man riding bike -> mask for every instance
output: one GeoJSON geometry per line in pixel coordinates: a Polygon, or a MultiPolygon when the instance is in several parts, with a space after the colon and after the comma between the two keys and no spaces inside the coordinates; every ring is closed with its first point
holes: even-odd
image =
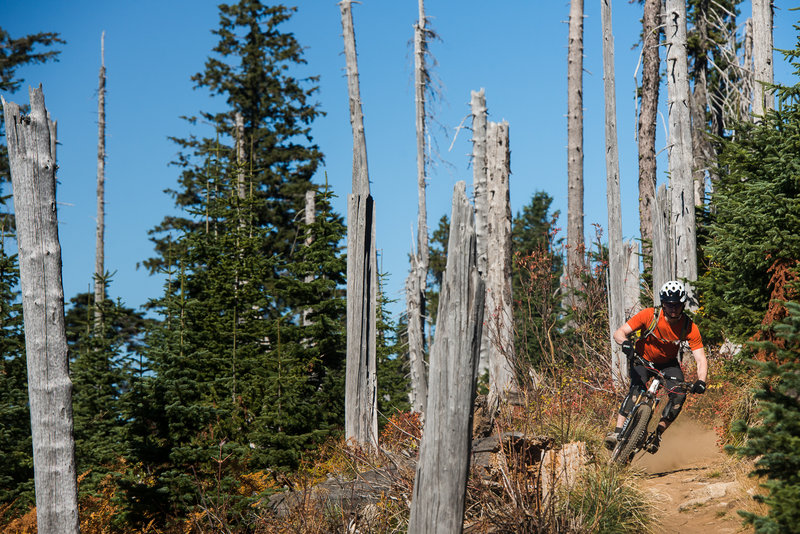
{"type": "MultiPolygon", "coordinates": [[[[707,374],[707,362],[699,329],[684,312],[687,295],[683,284],[677,280],[664,283],[659,293],[662,309],[648,308],[641,311],[614,332],[613,338],[621,346],[624,353],[630,357],[634,351],[669,378],[665,385],[668,391],[684,379],[678,358],[681,342],[686,341],[696,362],[698,379],[692,386],[691,393],[705,393],[707,374]],[[636,331],[643,332],[635,344],[627,338],[636,331]]],[[[625,420],[639,394],[645,389],[650,374],[644,365],[631,363],[630,373],[631,382],[629,391],[620,408],[615,429],[605,437],[604,444],[609,450],[614,448],[625,420]]],[[[676,418],[681,410],[686,397],[685,393],[671,391],[652,441],[646,445],[648,452],[655,453],[660,446],[662,434],[676,418]]]]}

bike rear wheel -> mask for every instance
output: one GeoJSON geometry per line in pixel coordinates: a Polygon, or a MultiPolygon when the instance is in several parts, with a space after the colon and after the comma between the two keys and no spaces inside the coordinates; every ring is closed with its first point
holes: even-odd
{"type": "Polygon", "coordinates": [[[647,427],[652,413],[652,409],[648,404],[643,404],[635,407],[630,415],[631,419],[625,436],[621,436],[619,441],[612,453],[611,461],[616,463],[624,465],[630,462],[639,444],[643,441],[647,431],[647,427]]]}

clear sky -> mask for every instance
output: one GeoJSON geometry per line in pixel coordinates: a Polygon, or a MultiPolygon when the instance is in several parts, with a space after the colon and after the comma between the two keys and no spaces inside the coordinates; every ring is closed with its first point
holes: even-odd
{"type": "MultiPolygon", "coordinates": [[[[160,294],[162,281],[135,265],[154,253],[147,232],[173,210],[172,199],[162,191],[175,186],[178,170],[168,165],[178,150],[167,138],[206,133],[179,119],[220,107],[204,90],[194,90],[190,77],[200,71],[216,40],[211,31],[218,26],[217,2],[202,0],[143,0],[136,2],[85,0],[2,0],[2,27],[15,37],[42,31],[58,32],[65,41],[59,62],[19,70],[26,82],[21,91],[5,99],[27,104],[27,86],[42,84],[48,109],[58,123],[59,232],[62,246],[65,299],[90,289],[95,253],[97,122],[97,93],[101,33],[105,30],[105,60],[107,71],[106,268],[115,273],[110,293],[135,308],[160,294]]],[[[454,183],[465,180],[471,192],[470,132],[463,129],[453,141],[458,125],[468,125],[470,91],[485,88],[490,120],[510,122],[512,212],[517,213],[538,189],[554,197],[553,209],[561,211],[559,226],[566,227],[566,73],[568,0],[426,0],[426,12],[441,40],[431,44],[443,98],[433,108],[441,127],[431,130],[440,162],[429,171],[428,225],[434,229],[443,214],[449,214],[454,183]]],[[[388,297],[402,300],[408,253],[415,239],[417,202],[412,40],[418,9],[417,0],[363,0],[353,8],[372,193],[376,203],[377,244],[381,255],[381,269],[389,273],[388,297]]],[[[306,49],[307,65],[295,73],[299,76],[320,75],[318,101],[326,116],[317,120],[311,132],[326,158],[315,182],[329,181],[336,195],[335,210],[346,215],[346,196],[351,192],[352,147],[339,8],[333,0],[286,2],[299,10],[286,26],[306,49]]],[[[638,196],[634,98],[641,10],[637,2],[616,0],[613,5],[618,125],[624,238],[638,239],[638,196]]],[[[593,224],[607,227],[600,1],[585,1],[584,115],[585,119],[585,221],[588,239],[594,236],[593,224]]],[[[796,16],[786,1],[776,0],[775,47],[794,48],[796,16]]],[[[794,84],[790,71],[776,52],[776,80],[794,84]]],[[[662,99],[657,149],[663,149],[666,114],[662,99]]],[[[664,151],[659,158],[659,182],[666,181],[664,151]]],[[[740,24],[751,14],[749,1],[741,4],[740,24]]]]}

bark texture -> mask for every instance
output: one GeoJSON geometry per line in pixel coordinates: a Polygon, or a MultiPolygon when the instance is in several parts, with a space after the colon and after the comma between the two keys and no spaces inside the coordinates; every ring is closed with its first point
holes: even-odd
{"type": "Polygon", "coordinates": [[[376,259],[374,205],[369,190],[366,143],[360,96],[355,39],[350,0],[343,0],[340,5],[347,69],[351,124],[354,142],[353,157],[353,193],[348,196],[347,313],[347,352],[345,390],[345,438],[363,446],[377,447],[376,313],[377,305],[377,263],[376,259]]]}
{"type": "Polygon", "coordinates": [[[429,244],[427,222],[426,193],[426,122],[425,97],[428,78],[425,57],[427,48],[426,37],[424,4],[423,0],[419,0],[419,19],[415,27],[414,45],[415,49],[415,112],[417,164],[418,207],[417,250],[411,252],[411,267],[406,286],[408,325],[409,358],[411,367],[412,409],[419,413],[424,413],[427,391],[424,359],[425,349],[426,301],[427,279],[429,267],[429,244]]]}
{"type": "Polygon", "coordinates": [[[351,194],[348,198],[348,250],[347,273],[347,351],[345,386],[345,425],[346,439],[353,440],[359,445],[377,447],[378,426],[377,421],[376,329],[375,321],[376,317],[377,280],[374,215],[374,204],[371,196],[351,194]]]}
{"type": "Polygon", "coordinates": [[[583,110],[582,87],[583,61],[583,0],[570,0],[569,25],[567,99],[568,160],[567,164],[568,180],[567,260],[566,266],[567,282],[573,288],[578,281],[578,273],[582,270],[584,249],[584,218],[583,199],[584,195],[583,172],[583,110]]]}
{"type": "Polygon", "coordinates": [[[664,283],[675,278],[673,257],[674,253],[670,236],[670,204],[669,195],[665,185],[661,185],[658,190],[656,200],[653,204],[653,256],[652,275],[654,306],[660,305],[658,291],[664,283]]]}
{"type": "Polygon", "coordinates": [[[755,82],[754,87],[753,112],[755,116],[763,116],[767,110],[774,108],[774,92],[763,84],[773,84],[773,0],[752,0],[753,40],[753,61],[755,82]]]}
{"type": "MultiPolygon", "coordinates": [[[[693,157],[692,167],[693,171],[694,202],[696,206],[702,206],[704,201],[706,186],[706,181],[710,165],[714,158],[714,150],[707,132],[708,92],[708,59],[705,51],[694,57],[693,72],[693,78],[694,82],[691,103],[691,113],[693,157]]],[[[709,40],[709,24],[708,17],[710,0],[701,0],[696,7],[696,20],[694,29],[695,37],[699,42],[700,50],[707,51],[710,45],[709,40]]]]}
{"type": "MultiPolygon", "coordinates": [[[[618,144],[616,118],[616,105],[614,59],[614,41],[612,27],[612,0],[601,0],[601,19],[602,23],[605,112],[606,162],[609,259],[608,295],[611,360],[611,368],[616,371],[623,369],[626,358],[613,338],[613,332],[625,321],[624,294],[625,264],[623,255],[618,144]]],[[[612,378],[616,384],[621,385],[625,374],[612,371],[612,378]]]]}
{"type": "Polygon", "coordinates": [[[369,185],[366,143],[362,107],[361,101],[355,35],[352,14],[351,0],[342,0],[339,4],[340,8],[343,31],[348,87],[350,118],[353,134],[353,182],[352,189],[355,194],[369,195],[369,185]]]}
{"type": "Polygon", "coordinates": [[[105,111],[106,77],[106,71],[104,61],[104,43],[105,31],[101,35],[101,65],[99,73],[98,100],[98,142],[97,165],[97,187],[96,192],[97,204],[96,239],[96,253],[94,291],[95,312],[94,310],[95,324],[99,326],[102,322],[103,316],[101,306],[105,296],[104,237],[105,228],[104,217],[104,210],[105,162],[106,158],[105,139],[106,122],[105,111]]]}
{"type": "MultiPolygon", "coordinates": [[[[305,203],[304,220],[307,230],[305,242],[305,247],[310,247],[315,240],[310,228],[316,221],[315,204],[315,190],[307,190],[305,196],[305,203]]],[[[304,326],[309,326],[312,324],[310,317],[312,310],[311,308],[306,308],[303,313],[303,322],[304,326]]],[[[307,274],[304,279],[305,283],[310,283],[314,281],[314,274],[307,274]]]]}
{"type": "Polygon", "coordinates": [[[499,123],[489,122],[487,128],[487,174],[488,226],[487,255],[489,259],[486,277],[486,320],[489,337],[488,355],[489,367],[489,405],[491,410],[511,392],[515,391],[513,319],[511,285],[511,215],[509,186],[510,168],[509,128],[508,122],[499,123]]]}
{"type": "Polygon", "coordinates": [[[30,90],[31,114],[22,117],[18,104],[4,101],[5,124],[15,208],[28,374],[38,532],[45,534],[79,533],[77,490],[74,450],[72,406],[72,386],[68,370],[68,350],[65,329],[60,243],[58,237],[56,194],[55,128],[46,111],[43,92],[40,88],[30,90]]]}
{"type": "Polygon", "coordinates": [[[472,414],[484,304],[484,287],[476,265],[476,249],[473,211],[466,197],[464,182],[458,182],[455,187],[451,220],[447,265],[441,289],[436,336],[431,352],[429,397],[414,486],[408,532],[412,534],[434,533],[449,534],[462,532],[470,454],[472,426],[472,414]]]}
{"type": "MultiPolygon", "coordinates": [[[[472,156],[475,222],[476,232],[477,261],[478,269],[485,281],[488,266],[487,251],[487,219],[488,213],[486,149],[487,111],[485,95],[483,87],[480,91],[471,91],[472,132],[473,152],[472,156]]],[[[488,372],[489,367],[488,354],[489,337],[484,324],[484,330],[481,340],[481,350],[479,362],[479,377],[488,372]]]]}
{"type": "Polygon", "coordinates": [[[642,23],[642,47],[642,72],[641,105],[638,127],[639,176],[638,180],[639,194],[640,233],[643,245],[644,264],[648,269],[652,261],[652,251],[651,247],[653,224],[651,216],[657,180],[657,167],[655,146],[660,77],[659,72],[660,65],[659,44],[661,33],[659,26],[662,1],[658,0],[645,0],[642,23]]]}
{"type": "Polygon", "coordinates": [[[697,279],[696,233],[694,193],[692,170],[692,147],[686,31],[686,6],[684,0],[666,0],[667,73],[669,124],[668,154],[670,177],[671,238],[674,248],[675,276],[688,282],[686,286],[689,299],[689,308],[697,308],[690,282],[697,279]]]}

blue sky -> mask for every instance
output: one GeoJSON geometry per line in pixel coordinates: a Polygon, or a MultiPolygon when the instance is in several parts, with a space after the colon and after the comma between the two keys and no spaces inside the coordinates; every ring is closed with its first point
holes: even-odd
{"type": "MultiPolygon", "coordinates": [[[[41,31],[57,31],[65,41],[59,62],[20,69],[26,85],[5,99],[27,104],[27,86],[42,84],[48,109],[58,122],[59,218],[66,300],[88,288],[93,280],[96,204],[97,92],[101,32],[106,31],[105,58],[107,71],[106,268],[116,273],[110,293],[134,308],[160,294],[162,281],[135,265],[153,254],[147,232],[173,210],[172,199],[162,191],[176,185],[177,169],[168,165],[178,148],[167,139],[202,132],[179,118],[221,106],[203,90],[193,90],[190,77],[200,70],[216,41],[211,32],[218,24],[217,2],[198,0],[144,0],[137,2],[82,0],[3,0],[3,27],[14,37],[41,31]]],[[[439,152],[439,163],[429,171],[428,220],[432,229],[449,210],[454,183],[464,179],[471,190],[470,133],[463,129],[453,142],[455,131],[469,113],[470,90],[486,89],[489,120],[510,122],[512,211],[517,213],[538,189],[554,197],[553,209],[562,211],[559,227],[566,226],[566,72],[568,0],[495,0],[426,0],[426,12],[441,40],[432,44],[443,97],[434,110],[441,127],[431,131],[439,152]]],[[[388,297],[402,300],[408,253],[414,240],[417,200],[411,41],[418,12],[417,0],[365,0],[353,6],[371,183],[377,211],[377,238],[382,270],[389,273],[388,297]]],[[[285,25],[305,48],[306,66],[298,70],[297,76],[320,75],[318,101],[326,116],[317,120],[311,133],[325,155],[325,163],[314,181],[330,183],[337,196],[333,207],[344,216],[351,187],[352,149],[339,8],[332,0],[301,0],[294,18],[285,25]]],[[[638,238],[638,199],[634,96],[641,9],[638,3],[618,0],[613,4],[618,125],[624,238],[638,238]]],[[[584,78],[585,160],[585,224],[591,239],[595,223],[607,227],[600,1],[586,1],[584,78]]],[[[794,48],[796,17],[787,2],[776,0],[775,47],[794,48]]],[[[790,71],[776,52],[776,80],[791,83],[790,71]]],[[[662,104],[657,150],[664,146],[666,112],[662,104]]],[[[659,182],[666,181],[664,153],[659,157],[659,182]]],[[[741,24],[749,16],[750,3],[741,5],[741,24]]]]}

